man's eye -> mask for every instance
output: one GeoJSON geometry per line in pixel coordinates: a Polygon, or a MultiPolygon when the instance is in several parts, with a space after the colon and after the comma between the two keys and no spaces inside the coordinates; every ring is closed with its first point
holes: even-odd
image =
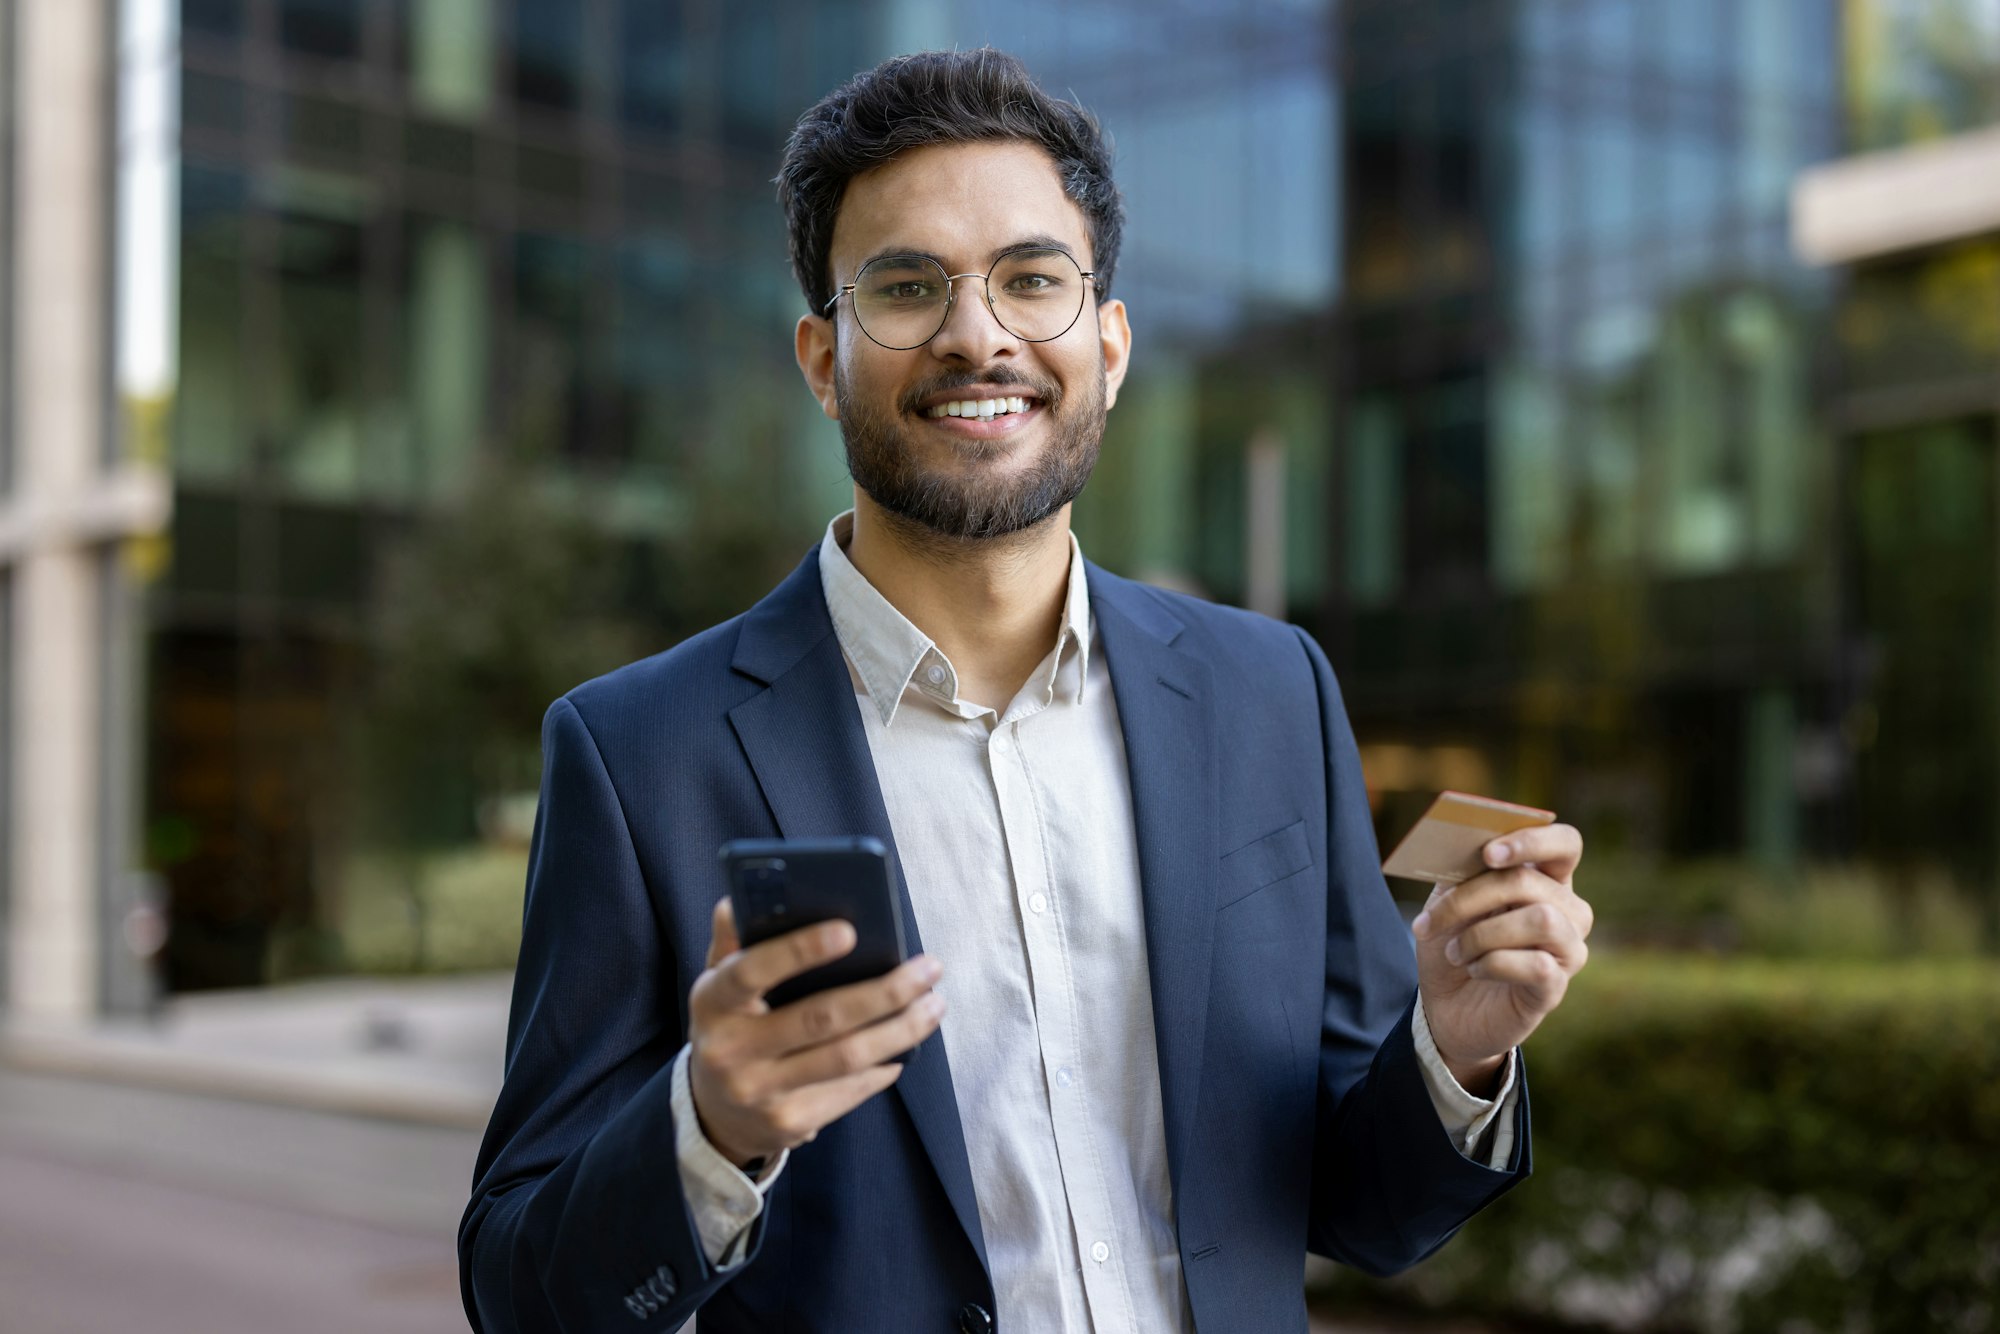
{"type": "Polygon", "coordinates": [[[908,280],[883,285],[875,289],[876,299],[901,303],[916,302],[928,299],[934,294],[933,284],[919,280],[908,280]]]}
{"type": "Polygon", "coordinates": [[[1064,285],[1059,275],[1048,273],[1028,273],[1014,276],[1007,281],[1007,292],[1027,296],[1045,295],[1060,289],[1064,285]]]}

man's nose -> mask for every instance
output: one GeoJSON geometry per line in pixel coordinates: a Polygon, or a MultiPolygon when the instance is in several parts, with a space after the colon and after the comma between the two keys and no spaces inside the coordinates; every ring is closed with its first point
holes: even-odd
{"type": "Polygon", "coordinates": [[[1020,341],[998,322],[986,298],[986,275],[976,274],[951,275],[949,279],[953,294],[944,323],[930,344],[934,355],[980,365],[1016,348],[1020,341]]]}

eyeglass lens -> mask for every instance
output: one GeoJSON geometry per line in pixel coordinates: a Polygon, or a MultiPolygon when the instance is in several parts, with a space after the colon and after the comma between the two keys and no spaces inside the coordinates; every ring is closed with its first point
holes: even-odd
{"type": "MultiPolygon", "coordinates": [[[[1062,250],[1026,249],[1002,254],[987,275],[984,292],[997,322],[1013,336],[1029,342],[1047,341],[1066,333],[1081,313],[1086,284],[1075,261],[1062,250]]],[[[935,261],[921,256],[888,256],[869,262],[857,277],[854,290],[854,310],[865,334],[886,347],[904,351],[924,344],[944,326],[952,289],[945,270],[935,261]]]]}

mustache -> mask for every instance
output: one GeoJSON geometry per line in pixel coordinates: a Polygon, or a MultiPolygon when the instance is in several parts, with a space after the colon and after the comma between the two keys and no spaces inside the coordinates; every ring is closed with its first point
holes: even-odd
{"type": "Polygon", "coordinates": [[[1010,368],[997,367],[981,372],[958,372],[941,375],[913,389],[903,397],[901,407],[907,413],[918,413],[925,400],[938,393],[983,388],[1018,388],[1024,392],[1019,396],[1038,398],[1047,408],[1053,408],[1061,401],[1062,391],[1054,382],[1030,377],[1010,368]]]}

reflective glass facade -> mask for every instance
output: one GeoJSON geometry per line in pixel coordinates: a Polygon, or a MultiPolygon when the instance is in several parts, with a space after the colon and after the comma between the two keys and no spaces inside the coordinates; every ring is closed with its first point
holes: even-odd
{"type": "Polygon", "coordinates": [[[1799,759],[1837,738],[1850,686],[1843,676],[1835,543],[1836,455],[1815,405],[1816,331],[1829,312],[1830,281],[1792,259],[1785,228],[1791,178],[1841,148],[1838,8],[1813,1],[1567,4],[1557,0],[1356,1],[1343,7],[1347,238],[1338,366],[1341,475],[1334,503],[1339,573],[1326,617],[1375,784],[1387,804],[1463,780],[1559,809],[1608,853],[1754,856],[1780,865],[1836,842],[1850,788],[1823,767],[1802,780],[1799,759]]]}
{"type": "Polygon", "coordinates": [[[1783,870],[1821,859],[1899,871],[1934,866],[1994,902],[2000,727],[1995,708],[1995,403],[2000,401],[2000,272],[1991,238],[1976,238],[1830,273],[1793,258],[1787,236],[1787,195],[1800,169],[1832,157],[1923,141],[2000,122],[2000,7],[1985,0],[1645,4],[1454,0],[1415,4],[1361,2],[1343,7],[1346,244],[1332,598],[1326,624],[1389,827],[1426,791],[1473,782],[1560,809],[1606,858],[1727,859],[1783,870]]]}
{"type": "Polygon", "coordinates": [[[1338,286],[1331,6],[1289,3],[1245,15],[1116,4],[1030,4],[984,19],[942,4],[812,0],[750,5],[621,0],[182,0],[178,91],[176,375],[169,416],[177,504],[170,558],[150,597],[148,847],[174,905],[167,981],[180,988],[254,981],[329,968],[450,964],[455,874],[496,883],[495,939],[518,918],[520,844],[533,806],[541,710],[568,685],[737,612],[792,565],[848,493],[837,435],[797,380],[790,333],[801,308],[770,179],[795,116],[836,84],[896,51],[995,42],[1097,111],[1115,138],[1131,217],[1116,290],[1130,305],[1141,348],[1077,522],[1090,553],[1107,564],[1234,599],[1246,596],[1247,442],[1266,440],[1266,595],[1308,607],[1323,593],[1330,307],[1338,286]]]}
{"type": "Polygon", "coordinates": [[[535,787],[541,710],[566,687],[737,612],[787,570],[848,493],[836,434],[800,386],[789,347],[800,306],[770,179],[795,115],[846,77],[897,51],[994,43],[1097,112],[1113,136],[1129,217],[1115,293],[1130,305],[1136,356],[1075,524],[1089,554],[1116,570],[1299,618],[1322,637],[1344,679],[1385,836],[1435,787],[1473,788],[1557,806],[1606,855],[1738,858],[1785,868],[1812,857],[1949,851],[1968,879],[1993,878],[1992,820],[1916,819],[1917,793],[1997,789],[1990,608],[1949,623],[1992,564],[1992,334],[1983,242],[1835,276],[1794,260],[1785,228],[1791,182],[1809,163],[1992,121],[1994,0],[1591,0],[1294,0],[1245,8],[1033,0],[991,14],[924,0],[179,0],[168,201],[173,281],[164,390],[126,393],[123,446],[171,458],[176,519],[148,571],[145,842],[174,910],[169,985],[195,988],[325,970],[506,962],[535,787]],[[1957,638],[1949,683],[1910,647],[1957,638]],[[1958,526],[1919,524],[1947,496],[1958,526]]]}
{"type": "MultiPolygon", "coordinates": [[[[1847,481],[1843,531],[1852,593],[1850,623],[1855,667],[1856,841],[1865,852],[1940,865],[1962,879],[1993,886],[2000,876],[2000,600],[2000,234],[1988,232],[1859,262],[1846,277],[1832,324],[1828,408],[1841,442],[1847,481]]],[[[1857,149],[1877,150],[2000,125],[2000,4],[1990,0],[1872,0],[1846,8],[1850,131],[1857,149]]],[[[2000,927],[2000,896],[1989,902],[1989,921],[2000,927]]],[[[1988,170],[2000,172],[1999,148],[1988,170]]]]}

